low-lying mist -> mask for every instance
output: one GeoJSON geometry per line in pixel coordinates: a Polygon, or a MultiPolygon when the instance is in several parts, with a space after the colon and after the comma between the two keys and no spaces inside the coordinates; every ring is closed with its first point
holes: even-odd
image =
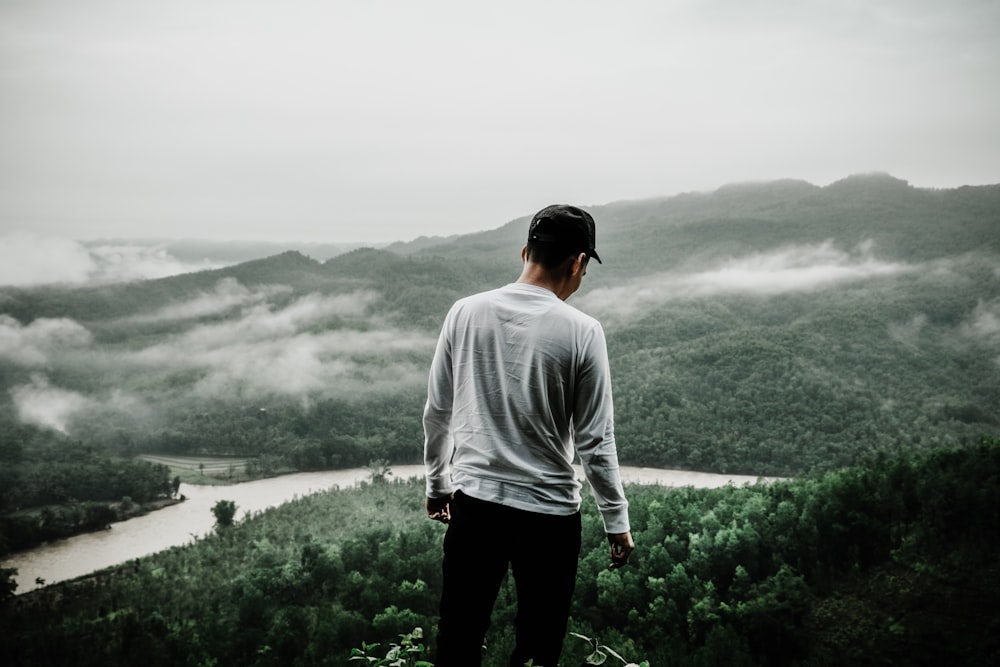
{"type": "MultiPolygon", "coordinates": [[[[353,281],[324,292],[271,283],[249,284],[227,276],[187,296],[113,319],[40,318],[27,322],[0,314],[0,360],[3,389],[14,416],[22,422],[74,436],[74,424],[95,430],[170,428],[170,419],[217,406],[251,410],[292,405],[306,410],[320,401],[335,400],[360,405],[375,397],[406,395],[407,406],[422,394],[437,332],[430,324],[407,327],[391,288],[374,281],[353,281]]],[[[688,330],[716,336],[697,349],[712,350],[727,328],[740,327],[752,308],[739,313],[714,307],[739,295],[760,299],[760,310],[790,313],[807,327],[811,317],[836,318],[842,335],[850,336],[851,299],[862,298],[881,323],[864,329],[867,339],[843,343],[868,346],[875,335],[910,355],[945,349],[978,350],[973,357],[1000,364],[1000,299],[990,296],[953,305],[947,297],[990,274],[981,268],[991,264],[960,257],[912,263],[882,260],[870,242],[846,250],[830,242],[812,245],[791,245],[710,262],[693,270],[673,270],[634,278],[626,283],[582,291],[569,302],[602,319],[610,339],[643,320],[657,323],[651,347],[669,349],[671,334],[662,329],[688,317],[688,330]],[[794,310],[782,311],[776,307],[801,295],[794,310]],[[919,295],[925,289],[939,295],[929,302],[919,295]],[[725,319],[713,319],[715,312],[729,312],[725,319]]],[[[405,304],[431,322],[442,305],[405,304]]],[[[630,377],[616,377],[624,396],[635,393],[630,377]]],[[[621,351],[642,359],[642,340],[621,351]]],[[[410,293],[438,295],[430,286],[410,293]]],[[[865,381],[830,378],[829,384],[865,381]]],[[[767,324],[781,327],[782,315],[767,324]]],[[[825,329],[804,335],[828,335],[825,329]]]]}
{"type": "Polygon", "coordinates": [[[229,277],[218,282],[213,290],[145,314],[128,317],[102,325],[120,330],[151,323],[183,321],[183,327],[165,335],[125,335],[122,343],[103,343],[82,324],[71,319],[39,319],[25,325],[8,316],[0,316],[0,358],[12,369],[9,393],[21,421],[70,433],[74,416],[97,411],[127,422],[151,417],[167,402],[229,401],[294,401],[302,403],[324,398],[358,399],[373,392],[391,392],[425,383],[426,365],[436,340],[430,334],[401,330],[372,312],[380,297],[370,290],[334,295],[314,293],[292,298],[283,286],[246,287],[229,277]]]}
{"type": "Polygon", "coordinates": [[[162,244],[118,243],[114,242],[85,244],[72,239],[40,236],[26,233],[9,233],[0,238],[0,285],[20,286],[53,283],[105,283],[131,280],[152,279],[220,267],[230,263],[208,258],[186,260],[176,257],[162,244]]]}
{"type": "Polygon", "coordinates": [[[834,289],[846,284],[855,284],[882,277],[922,271],[926,268],[919,265],[879,260],[871,243],[865,243],[849,251],[837,248],[832,241],[820,244],[789,246],[762,253],[730,258],[696,271],[667,271],[639,277],[625,284],[595,289],[581,296],[575,303],[584,310],[617,323],[640,315],[647,310],[672,301],[710,298],[715,296],[740,294],[766,296],[834,289]]]}

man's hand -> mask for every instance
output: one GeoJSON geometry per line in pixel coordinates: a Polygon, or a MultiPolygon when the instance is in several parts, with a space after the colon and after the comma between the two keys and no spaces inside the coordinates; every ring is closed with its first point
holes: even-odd
{"type": "Polygon", "coordinates": [[[428,517],[433,520],[439,521],[446,524],[450,522],[450,502],[453,496],[451,495],[439,498],[433,498],[427,497],[425,504],[428,517]]]}
{"type": "Polygon", "coordinates": [[[611,562],[608,569],[616,569],[625,565],[628,561],[630,555],[635,548],[635,545],[630,532],[616,534],[608,534],[608,539],[610,544],[611,562]]]}

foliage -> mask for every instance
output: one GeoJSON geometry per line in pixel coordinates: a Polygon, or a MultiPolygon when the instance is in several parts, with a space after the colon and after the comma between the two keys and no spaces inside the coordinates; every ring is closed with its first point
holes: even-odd
{"type": "MultiPolygon", "coordinates": [[[[921,451],[972,444],[982,434],[1000,434],[1000,389],[994,372],[1000,341],[988,325],[1000,307],[1000,282],[996,278],[1000,185],[937,191],[914,188],[887,175],[852,177],[823,188],[795,181],[724,187],[717,192],[595,207],[608,264],[593,271],[574,302],[606,323],[616,396],[616,426],[622,460],[629,464],[783,476],[853,465],[872,451],[921,451]],[[825,247],[850,259],[842,270],[882,263],[893,270],[829,287],[765,292],[684,293],[683,280],[738,258],[793,254],[803,247],[825,247]],[[600,295],[608,289],[621,296],[602,306],[600,295]],[[635,297],[638,305],[624,315],[618,310],[635,297]],[[673,297],[647,300],[664,289],[673,297]]],[[[419,461],[425,372],[442,317],[454,299],[516,278],[525,220],[516,220],[498,229],[435,242],[425,239],[384,250],[360,249],[321,263],[293,251],[221,269],[149,281],[82,287],[0,288],[0,319],[26,341],[27,331],[63,323],[90,341],[78,351],[68,344],[0,358],[0,461],[27,455],[43,459],[64,436],[54,430],[24,427],[9,390],[36,385],[42,356],[49,385],[92,399],[64,425],[74,440],[107,456],[126,458],[142,453],[247,457],[250,475],[361,466],[376,458],[405,464],[419,461]],[[422,344],[403,351],[357,350],[343,358],[365,391],[327,386],[290,395],[276,389],[247,394],[238,384],[217,392],[198,391],[207,373],[195,365],[148,374],[118,360],[138,357],[143,370],[148,356],[202,331],[241,322],[246,308],[226,301],[209,312],[170,318],[156,315],[184,303],[203,303],[221,284],[259,298],[261,309],[277,312],[313,298],[373,294],[362,315],[338,311],[310,324],[306,333],[418,333],[422,344]],[[109,396],[134,396],[148,411],[105,408],[109,396]],[[389,367],[389,383],[369,390],[366,379],[389,367]]],[[[14,489],[21,476],[0,465],[0,502],[34,505],[14,489]]]]}
{"type": "Polygon", "coordinates": [[[579,639],[589,644],[592,651],[585,659],[585,665],[604,665],[609,656],[614,658],[621,662],[624,667],[649,667],[649,663],[645,661],[638,663],[629,662],[610,647],[600,643],[598,639],[589,637],[575,632],[570,632],[570,635],[579,639]]]}
{"type": "MultiPolygon", "coordinates": [[[[741,473],[803,475],[791,483],[707,491],[636,488],[630,491],[638,553],[634,567],[607,572],[602,530],[590,499],[584,516],[590,550],[582,555],[571,629],[625,655],[642,655],[655,664],[855,664],[862,660],[900,663],[907,646],[922,645],[940,662],[990,663],[991,648],[974,632],[997,622],[995,550],[999,481],[995,440],[1000,428],[999,341],[991,324],[1000,311],[997,265],[1000,186],[923,191],[888,176],[852,177],[824,188],[793,181],[723,188],[714,193],[596,207],[605,259],[573,302],[604,317],[615,384],[616,432],[622,463],[741,473]],[[852,266],[878,260],[900,269],[828,289],[717,294],[677,291],[676,276],[694,276],[728,261],[821,246],[853,257],[852,266]],[[933,633],[942,626],[963,640],[951,644],[933,633]],[[642,301],[666,289],[672,297],[642,301]]],[[[6,638],[19,637],[14,664],[112,664],[138,654],[152,664],[337,664],[359,637],[396,637],[415,627],[433,628],[439,577],[440,530],[422,517],[420,485],[386,482],[389,465],[420,461],[422,380],[442,316],[456,298],[515,278],[524,220],[496,230],[444,241],[349,253],[322,264],[292,252],[215,271],[116,285],[0,289],[0,321],[22,345],[0,359],[0,553],[109,521],[106,508],[126,496],[140,503],[172,493],[168,470],[134,458],[143,453],[242,457],[250,476],[378,463],[363,489],[301,500],[253,518],[200,543],[140,560],[96,578],[8,599],[2,609],[6,638]],[[358,349],[343,360],[364,392],[328,386],[298,394],[199,391],[206,374],[195,365],[154,374],[136,371],[154,352],[212,327],[242,323],[246,308],[238,304],[184,317],[157,317],[162,309],[201,300],[221,283],[253,294],[260,309],[281,312],[304,299],[372,293],[362,317],[338,312],[310,324],[307,333],[412,332],[423,346],[396,352],[358,349]],[[87,406],[52,428],[25,425],[16,399],[26,388],[66,391],[87,406]],[[61,326],[78,338],[31,347],[31,336],[61,326]],[[380,371],[391,381],[375,389],[366,382],[380,371]]],[[[508,583],[501,591],[489,643],[496,656],[511,645],[515,594],[508,583]]],[[[594,651],[569,643],[567,657],[580,663],[594,651]]]]}
{"type": "Polygon", "coordinates": [[[0,602],[13,596],[18,585],[14,578],[19,571],[15,568],[4,568],[0,567],[0,602]]]}
{"type": "Polygon", "coordinates": [[[366,467],[369,471],[369,482],[373,484],[385,483],[392,474],[390,463],[387,459],[378,459],[370,461],[366,467]]]}
{"type": "Polygon", "coordinates": [[[230,527],[234,524],[234,519],[237,509],[235,502],[231,500],[223,500],[219,499],[212,507],[212,512],[216,520],[216,529],[225,529],[230,527]]]}
{"type": "MultiPolygon", "coordinates": [[[[636,485],[628,489],[637,552],[631,566],[610,572],[601,522],[589,497],[584,510],[584,542],[570,624],[573,634],[602,638],[596,645],[606,656],[641,656],[651,664],[814,665],[858,663],[861,650],[867,663],[919,664],[910,652],[918,645],[940,664],[990,664],[996,653],[989,629],[999,623],[1000,571],[994,562],[1000,528],[1000,441],[987,440],[964,449],[903,456],[876,455],[850,468],[778,483],[704,490],[636,485]]],[[[440,582],[441,527],[423,518],[421,480],[372,484],[310,496],[255,515],[220,535],[136,561],[94,577],[48,587],[9,600],[0,607],[0,623],[18,643],[0,647],[4,664],[124,664],[141,649],[149,665],[222,664],[344,664],[361,638],[387,641],[421,627],[433,635],[440,582]]],[[[504,665],[513,641],[515,593],[509,581],[501,588],[488,640],[487,666],[504,665]]],[[[578,665],[594,654],[594,641],[566,641],[564,662],[578,665]]],[[[384,659],[368,644],[366,656],[384,659]]]]}
{"type": "MultiPolygon", "coordinates": [[[[423,638],[423,629],[418,627],[411,632],[402,635],[399,643],[392,643],[382,659],[373,653],[380,645],[362,642],[361,647],[351,649],[351,661],[361,661],[375,667],[434,667],[433,663],[420,658],[426,653],[425,644],[415,642],[423,638]]],[[[616,658],[625,667],[649,667],[649,662],[635,663],[629,662],[608,646],[601,644],[597,639],[593,639],[572,631],[571,636],[584,640],[593,650],[585,659],[585,665],[603,665],[609,656],[616,658]]],[[[529,661],[525,667],[533,667],[533,662],[529,661]]]]}
{"type": "Polygon", "coordinates": [[[151,502],[172,495],[168,467],[139,460],[105,455],[96,448],[65,438],[54,438],[46,444],[20,450],[2,465],[0,491],[0,556],[12,551],[26,549],[50,540],[62,538],[85,531],[103,529],[111,523],[136,513],[137,509],[128,507],[129,503],[137,504],[139,512],[151,502]]]}
{"type": "Polygon", "coordinates": [[[350,661],[358,661],[373,667],[434,667],[433,663],[422,659],[426,651],[425,645],[418,640],[423,639],[423,628],[416,627],[411,632],[400,635],[399,643],[391,643],[384,656],[380,658],[371,653],[380,645],[376,644],[368,644],[363,642],[360,649],[356,648],[352,649],[350,661]]]}

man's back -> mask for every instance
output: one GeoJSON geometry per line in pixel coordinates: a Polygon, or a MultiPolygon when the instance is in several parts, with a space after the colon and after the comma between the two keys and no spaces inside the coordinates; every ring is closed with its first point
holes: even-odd
{"type": "MultiPolygon", "coordinates": [[[[580,508],[579,486],[572,463],[576,446],[586,466],[595,454],[615,452],[611,390],[604,335],[598,322],[540,287],[517,283],[462,299],[454,305],[444,323],[438,349],[448,360],[432,369],[427,411],[438,412],[442,423],[449,423],[455,449],[450,471],[452,486],[471,496],[520,509],[549,514],[571,514],[580,508]]],[[[622,497],[620,489],[602,489],[598,483],[597,494],[605,510],[622,497]]],[[[617,460],[607,461],[617,477],[617,460]]]]}

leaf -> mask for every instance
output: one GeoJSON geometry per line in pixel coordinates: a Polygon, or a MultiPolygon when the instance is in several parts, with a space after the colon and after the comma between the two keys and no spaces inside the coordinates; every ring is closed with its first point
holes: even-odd
{"type": "Polygon", "coordinates": [[[623,657],[607,646],[600,647],[619,660],[623,663],[627,662],[623,657]]]}
{"type": "Polygon", "coordinates": [[[586,664],[591,665],[602,665],[606,661],[608,656],[600,649],[596,649],[591,655],[586,658],[586,664]]]}

